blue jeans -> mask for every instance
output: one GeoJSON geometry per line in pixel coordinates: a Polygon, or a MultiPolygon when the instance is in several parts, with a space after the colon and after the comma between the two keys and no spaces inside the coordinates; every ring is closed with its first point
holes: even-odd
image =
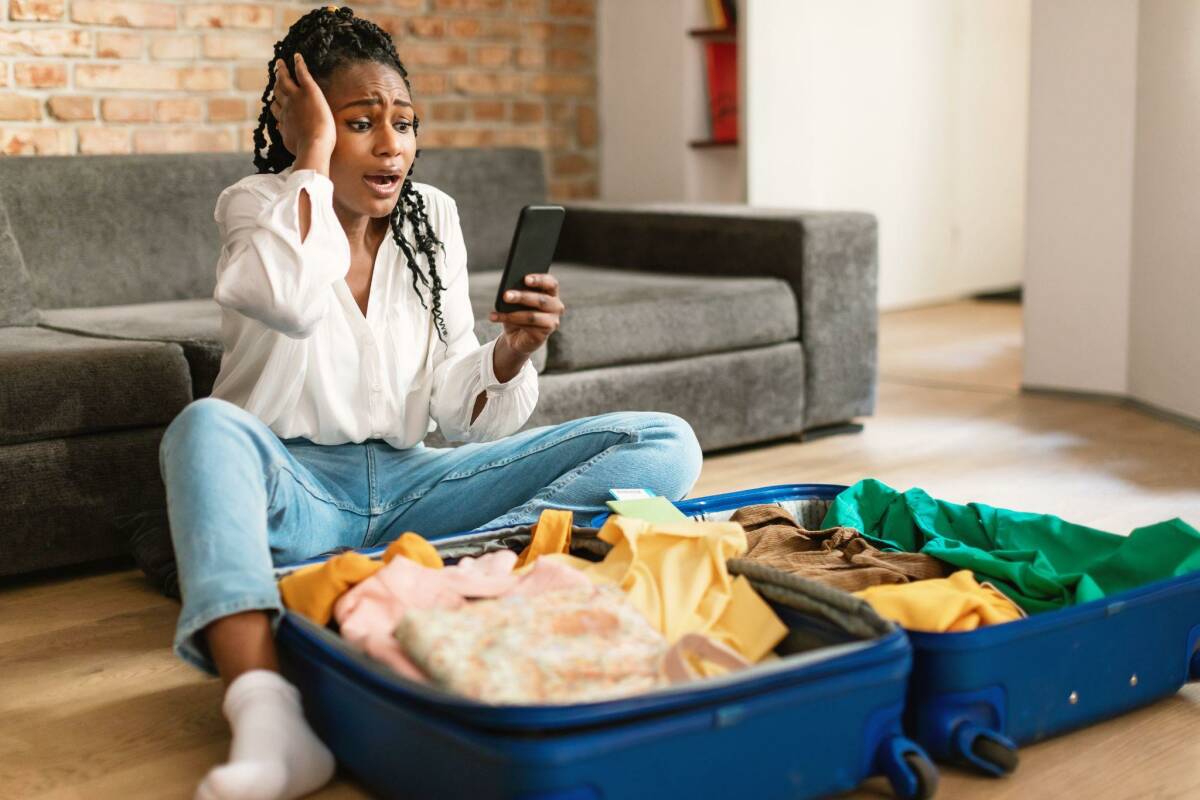
{"type": "Polygon", "coordinates": [[[210,673],[214,671],[200,632],[218,618],[250,610],[269,611],[274,622],[282,608],[272,568],[341,547],[371,547],[390,541],[409,529],[430,539],[477,528],[531,524],[545,508],[570,509],[582,523],[604,510],[610,487],[645,488],[674,500],[684,498],[699,475],[702,453],[688,423],[673,415],[647,412],[612,413],[525,431],[498,441],[447,448],[415,447],[400,451],[381,441],[323,447],[302,439],[281,441],[261,420],[229,402],[210,398],[193,402],[168,426],[159,451],[183,601],[174,644],[179,656],[210,673]]]}

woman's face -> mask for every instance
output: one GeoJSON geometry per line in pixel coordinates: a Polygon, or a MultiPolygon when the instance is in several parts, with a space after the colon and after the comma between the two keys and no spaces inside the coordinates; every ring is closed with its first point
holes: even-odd
{"type": "Polygon", "coordinates": [[[352,213],[377,218],[389,216],[398,201],[404,179],[415,157],[416,139],[413,128],[414,110],[402,77],[394,68],[374,62],[359,62],[336,69],[321,85],[334,118],[337,134],[330,164],[330,177],[334,185],[334,203],[352,213]]]}

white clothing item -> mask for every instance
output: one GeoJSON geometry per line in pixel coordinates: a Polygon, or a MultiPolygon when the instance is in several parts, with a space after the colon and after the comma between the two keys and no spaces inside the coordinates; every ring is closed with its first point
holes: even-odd
{"type": "Polygon", "coordinates": [[[233,736],[228,762],[209,771],[196,790],[194,800],[289,800],[311,793],[329,782],[335,769],[334,757],[311,729],[304,718],[298,690],[279,674],[268,670],[252,670],[239,675],[227,688],[222,706],[233,736]]]}
{"type": "MultiPolygon", "coordinates": [[[[422,196],[431,226],[445,247],[437,252],[436,267],[443,284],[442,309],[447,332],[445,343],[440,342],[431,311],[423,308],[404,255],[389,232],[377,252],[365,318],[345,281],[350,261],[349,242],[333,209],[333,182],[314,170],[288,170],[276,174],[253,174],[221,192],[214,214],[223,239],[214,297],[222,308],[222,335],[225,351],[212,395],[236,404],[262,419],[280,438],[303,437],[323,446],[381,438],[399,450],[414,446],[439,425],[447,441],[490,441],[515,433],[530,417],[538,398],[537,374],[530,362],[506,384],[497,380],[493,366],[494,340],[481,347],[474,333],[474,318],[468,292],[467,257],[455,201],[439,189],[419,182],[412,185],[422,196]],[[301,190],[310,194],[311,228],[301,243],[298,211],[301,190]],[[470,422],[475,400],[484,391],[488,399],[477,420],[470,422]]],[[[405,219],[403,231],[408,242],[413,242],[411,224],[405,219]]],[[[422,285],[422,297],[430,305],[429,290],[422,285]]],[[[418,262],[425,271],[425,258],[418,254],[418,262]]]]}

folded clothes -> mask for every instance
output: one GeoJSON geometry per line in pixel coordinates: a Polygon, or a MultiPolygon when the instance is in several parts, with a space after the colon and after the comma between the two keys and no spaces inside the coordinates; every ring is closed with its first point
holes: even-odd
{"type": "Polygon", "coordinates": [[[961,570],[944,579],[931,579],[902,584],[879,585],[854,593],[867,601],[877,613],[909,630],[927,632],[960,632],[1019,619],[1025,616],[1021,608],[990,584],[977,582],[969,570],[961,570]]]}
{"type": "Polygon", "coordinates": [[[696,664],[708,663],[732,672],[751,666],[750,662],[733,650],[701,634],[689,632],[672,645],[663,658],[662,671],[665,679],[671,683],[685,682],[703,677],[698,673],[696,664]]]}
{"type": "Polygon", "coordinates": [[[306,617],[320,625],[326,625],[330,620],[334,604],[344,592],[370,577],[383,568],[384,564],[352,550],[333,557],[323,563],[303,567],[292,572],[279,581],[279,591],[285,607],[306,617]]]}
{"type": "MultiPolygon", "coordinates": [[[[744,577],[731,577],[725,561],[745,552],[746,536],[739,524],[726,522],[692,522],[651,523],[630,517],[611,516],[599,532],[599,538],[614,546],[602,562],[596,563],[568,555],[543,555],[538,562],[568,563],[598,582],[615,584],[672,645],[688,633],[703,633],[754,663],[767,656],[788,632],[785,626],[744,577]]],[[[724,668],[710,662],[691,659],[700,674],[719,674],[724,668]]]]}
{"type": "Polygon", "coordinates": [[[322,563],[303,567],[290,573],[279,581],[279,590],[285,607],[303,615],[321,625],[326,625],[330,621],[335,603],[349,589],[372,576],[394,558],[401,557],[432,568],[440,569],[443,561],[433,546],[418,534],[407,532],[388,546],[380,562],[356,552],[349,551],[333,557],[322,563]]]}
{"type": "Polygon", "coordinates": [[[794,574],[819,581],[843,590],[853,592],[870,586],[944,577],[953,571],[952,567],[928,555],[880,551],[852,528],[840,527],[811,531],[804,529],[789,512],[777,505],[755,505],[736,510],[730,521],[741,524],[746,531],[748,547],[743,557],[794,574]]]}
{"type": "Polygon", "coordinates": [[[533,527],[531,542],[520,554],[516,566],[519,569],[533,563],[541,556],[552,553],[568,553],[570,547],[573,515],[571,511],[551,509],[545,509],[541,513],[537,522],[533,527]]]}
{"type": "Polygon", "coordinates": [[[589,584],[583,587],[474,602],[456,609],[442,608],[413,609],[404,616],[396,630],[396,640],[416,665],[437,685],[482,702],[511,704],[592,702],[643,692],[665,683],[661,666],[668,647],[667,642],[615,587],[589,584]]]}
{"type": "Polygon", "coordinates": [[[1126,537],[1066,522],[1058,517],[1000,509],[980,503],[961,505],[934,499],[918,488],[901,493],[876,480],[863,480],[839,494],[825,517],[824,526],[854,526],[880,548],[930,555],[988,579],[1029,613],[1050,610],[1102,598],[1156,581],[1200,570],[1200,532],[1178,518],[1134,530],[1126,537]]]}
{"type": "Polygon", "coordinates": [[[383,563],[389,563],[393,558],[404,557],[418,564],[435,569],[441,569],[443,565],[443,560],[434,546],[418,534],[411,532],[406,532],[388,545],[382,557],[383,563]]]}
{"type": "Polygon", "coordinates": [[[351,551],[281,580],[285,603],[322,624],[336,617],[342,637],[400,673],[416,680],[432,679],[447,688],[487,702],[578,702],[640,692],[661,684],[739,669],[768,656],[787,629],[744,578],[729,575],[725,560],[745,551],[745,534],[737,523],[677,522],[662,525],[615,515],[598,535],[614,547],[599,564],[569,555],[572,513],[549,510],[541,515],[529,545],[519,557],[511,551],[497,551],[446,566],[435,548],[416,534],[406,534],[386,548],[383,564],[351,551]]]}
{"type": "Polygon", "coordinates": [[[510,551],[498,551],[475,558],[464,558],[452,566],[439,569],[423,566],[405,558],[396,558],[371,577],[344,594],[335,604],[333,613],[339,624],[342,637],[402,674],[415,679],[423,678],[392,633],[403,618],[413,610],[461,608],[469,599],[502,597],[509,594],[528,595],[570,588],[590,588],[590,580],[567,565],[537,562],[524,575],[512,572],[518,556],[510,551]]]}

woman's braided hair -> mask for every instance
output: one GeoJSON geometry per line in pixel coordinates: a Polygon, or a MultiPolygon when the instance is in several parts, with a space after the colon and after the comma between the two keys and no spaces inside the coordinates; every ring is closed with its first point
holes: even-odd
{"type": "MultiPolygon", "coordinates": [[[[273,57],[268,66],[268,80],[262,96],[263,107],[253,134],[255,167],[259,173],[279,173],[294,162],[296,156],[286,150],[274,115],[270,107],[275,83],[273,64],[281,58],[294,79],[294,54],[300,52],[314,80],[326,79],[342,66],[360,62],[375,62],[398,70],[411,96],[411,84],[389,34],[374,23],[354,15],[349,7],[324,6],[311,11],[296,21],[282,40],[275,44],[273,57]]],[[[442,310],[441,298],[444,287],[436,267],[436,251],[444,247],[430,225],[423,196],[412,186],[413,171],[411,167],[404,180],[399,200],[390,215],[390,225],[394,240],[406,257],[414,288],[423,306],[428,309],[417,282],[430,290],[433,317],[440,340],[445,341],[446,331],[442,310]],[[409,242],[402,233],[405,219],[410,223],[414,242],[409,242]],[[424,255],[428,274],[422,271],[417,262],[417,253],[424,255]]],[[[414,117],[412,128],[415,137],[420,121],[414,117]]]]}

